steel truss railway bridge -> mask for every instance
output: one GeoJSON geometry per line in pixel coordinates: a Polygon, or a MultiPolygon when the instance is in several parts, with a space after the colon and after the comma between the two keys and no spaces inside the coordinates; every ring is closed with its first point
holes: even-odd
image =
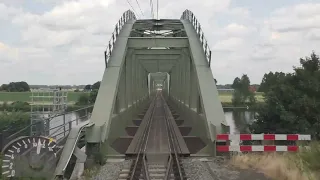
{"type": "Polygon", "coordinates": [[[106,157],[126,156],[134,159],[132,166],[123,179],[152,179],[154,175],[151,166],[160,166],[164,169],[160,179],[185,179],[183,170],[179,158],[183,156],[197,155],[216,156],[217,134],[225,134],[229,131],[210,66],[211,62],[211,53],[200,24],[192,12],[186,9],[182,14],[180,19],[148,19],[138,20],[132,11],[125,11],[116,25],[105,54],[105,70],[91,116],[81,123],[71,126],[70,122],[59,126],[64,129],[62,138],[41,133],[37,136],[19,137],[13,140],[4,148],[2,175],[8,177],[20,177],[25,176],[55,178],[65,176],[70,166],[85,162],[89,165],[106,157]]]}

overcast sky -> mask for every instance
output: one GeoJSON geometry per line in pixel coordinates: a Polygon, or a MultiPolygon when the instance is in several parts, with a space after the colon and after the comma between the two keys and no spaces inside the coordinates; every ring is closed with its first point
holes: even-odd
{"type": "MultiPolygon", "coordinates": [[[[31,84],[86,84],[101,80],[104,69],[104,61],[103,52],[109,40],[115,24],[122,13],[130,7],[126,0],[79,0],[75,1],[67,0],[0,0],[0,84],[12,81],[25,81],[31,84]]],[[[320,0],[159,0],[159,18],[179,18],[185,9],[189,9],[194,12],[201,24],[212,49],[212,71],[219,84],[231,83],[236,76],[240,76],[244,73],[249,75],[252,83],[260,83],[263,74],[270,71],[281,71],[288,72],[292,71],[292,66],[299,64],[299,58],[309,55],[313,49],[320,54],[320,0]]],[[[149,0],[138,0],[145,18],[151,18],[149,0]]],[[[135,0],[129,0],[139,16],[143,18],[135,0]]]]}

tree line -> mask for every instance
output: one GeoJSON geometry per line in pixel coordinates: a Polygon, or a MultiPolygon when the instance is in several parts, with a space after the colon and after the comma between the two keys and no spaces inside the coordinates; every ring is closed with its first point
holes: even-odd
{"type": "Polygon", "coordinates": [[[234,89],[233,94],[232,102],[234,106],[248,105],[252,105],[256,103],[256,100],[254,92],[250,88],[250,80],[249,78],[245,73],[241,78],[237,77],[234,80],[232,85],[230,86],[234,89]]]}
{"type": "Polygon", "coordinates": [[[28,83],[27,83],[23,81],[19,82],[11,82],[8,84],[2,84],[0,87],[0,91],[13,92],[26,92],[30,91],[30,87],[29,87],[28,83]]]}
{"type": "Polygon", "coordinates": [[[88,93],[88,91],[91,93],[87,94],[81,94],[79,97],[77,103],[76,101],[76,105],[83,105],[94,104],[98,93],[98,91],[100,87],[101,81],[97,81],[97,82],[91,85],[89,84],[84,87],[83,91],[87,91],[88,93]]]}
{"type": "Polygon", "coordinates": [[[282,133],[286,134],[290,133],[311,134],[312,138],[319,139],[320,137],[320,65],[319,56],[312,52],[311,57],[300,58],[300,67],[293,67],[293,73],[273,72],[265,74],[261,83],[261,90],[264,94],[265,103],[259,108],[256,120],[251,126],[250,128],[253,133],[261,133],[265,132],[274,133],[282,133]]]}

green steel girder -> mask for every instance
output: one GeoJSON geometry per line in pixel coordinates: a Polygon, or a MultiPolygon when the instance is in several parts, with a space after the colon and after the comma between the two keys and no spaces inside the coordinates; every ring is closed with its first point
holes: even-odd
{"type": "Polygon", "coordinates": [[[167,72],[171,71],[172,67],[176,64],[177,60],[145,60],[140,60],[140,61],[142,65],[147,71],[151,73],[160,72],[167,72]]]}
{"type": "Polygon", "coordinates": [[[156,22],[171,23],[180,23],[181,25],[181,20],[179,19],[157,19],[159,20],[155,19],[139,19],[141,20],[136,20],[135,24],[136,23],[151,23],[156,22]]]}
{"type": "Polygon", "coordinates": [[[165,30],[179,30],[184,28],[183,25],[180,20],[175,21],[169,20],[144,20],[142,21],[136,21],[136,22],[133,27],[133,29],[138,30],[154,30],[158,31],[165,30]]]}
{"type": "Polygon", "coordinates": [[[181,48],[185,47],[189,47],[188,42],[188,38],[180,37],[138,37],[130,37],[128,41],[127,47],[131,48],[135,48],[154,47],[177,47],[181,48]]]}
{"type": "Polygon", "coordinates": [[[222,107],[214,81],[211,70],[208,64],[198,36],[192,25],[188,21],[172,20],[163,20],[162,23],[168,26],[183,26],[179,29],[184,29],[188,37],[130,37],[133,28],[140,29],[158,22],[154,20],[139,20],[134,22],[130,21],[124,25],[116,41],[101,83],[97,98],[92,114],[91,121],[95,125],[87,130],[86,140],[90,144],[103,144],[107,147],[106,154],[111,155],[115,155],[119,154],[111,145],[117,138],[126,136],[125,127],[132,125],[132,120],[135,116],[149,100],[149,96],[155,92],[157,87],[156,84],[163,84],[163,92],[165,92],[171,105],[175,107],[185,121],[184,126],[191,126],[192,128],[190,135],[200,137],[208,146],[201,150],[202,153],[212,153],[212,144],[215,140],[215,134],[224,132],[222,128],[226,123],[222,107]]]}
{"type": "MultiPolygon", "coordinates": [[[[140,104],[148,97],[147,78],[142,78],[147,76],[147,73],[136,58],[134,58],[133,50],[127,50],[128,38],[134,22],[125,23],[114,46],[112,54],[108,63],[108,67],[105,71],[93,110],[91,120],[96,125],[87,130],[86,140],[90,143],[99,143],[115,138],[122,131],[116,131],[110,128],[112,124],[116,124],[119,122],[112,121],[116,118],[121,118],[121,115],[124,111],[129,110],[128,116],[131,116],[137,109],[140,104]]],[[[123,125],[128,123],[126,119],[122,119],[120,120],[123,125]]]]}
{"type": "Polygon", "coordinates": [[[223,126],[227,125],[221,103],[219,99],[218,92],[214,80],[212,73],[202,48],[202,45],[195,30],[192,25],[189,21],[182,20],[187,34],[190,46],[189,53],[192,60],[192,67],[193,65],[192,71],[194,74],[195,79],[198,83],[198,89],[201,99],[201,104],[202,110],[201,108],[202,113],[206,119],[211,141],[215,141],[215,133],[223,133],[223,126]],[[212,129],[214,125],[216,129],[212,129]]]}
{"type": "Polygon", "coordinates": [[[181,49],[135,49],[134,52],[134,54],[139,55],[163,55],[161,54],[168,55],[166,54],[173,55],[180,55],[182,53],[181,49]]]}
{"type": "Polygon", "coordinates": [[[175,60],[180,58],[180,54],[172,54],[174,55],[169,54],[153,55],[138,55],[135,53],[136,54],[136,58],[140,60],[165,60],[163,61],[170,60],[175,60]]]}

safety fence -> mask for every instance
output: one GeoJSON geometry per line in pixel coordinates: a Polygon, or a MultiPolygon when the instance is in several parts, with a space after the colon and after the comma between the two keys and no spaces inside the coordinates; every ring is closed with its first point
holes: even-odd
{"type": "Polygon", "coordinates": [[[24,136],[41,136],[54,138],[57,142],[58,141],[66,137],[74,126],[84,123],[90,119],[92,110],[93,110],[93,105],[85,107],[72,111],[64,112],[47,118],[43,118],[42,120],[35,122],[21,129],[14,131],[14,133],[9,133],[12,131],[6,130],[0,132],[0,152],[4,146],[11,141],[19,137],[24,136]],[[31,127],[35,129],[35,133],[31,133],[31,127]]]}
{"type": "MultiPolygon", "coordinates": [[[[228,144],[229,141],[233,140],[240,141],[311,141],[311,135],[295,134],[233,134],[235,135],[227,134],[218,134],[216,137],[217,141],[224,141],[228,144]]],[[[299,146],[298,145],[217,145],[217,151],[220,152],[284,152],[288,151],[295,152],[299,150],[299,146]]]]}
{"type": "Polygon", "coordinates": [[[105,65],[107,69],[108,60],[110,59],[111,55],[113,49],[118,36],[119,35],[122,28],[125,23],[130,20],[136,20],[136,18],[135,13],[130,10],[128,10],[124,12],[115,26],[115,28],[112,34],[107,47],[105,51],[104,50],[105,61],[105,65]]]}
{"type": "Polygon", "coordinates": [[[195,30],[198,35],[207,60],[209,66],[210,68],[211,63],[211,59],[212,51],[210,49],[209,44],[204,35],[204,33],[201,27],[200,23],[193,13],[193,12],[187,9],[188,10],[185,10],[181,16],[181,19],[188,20],[193,26],[195,30]]]}

